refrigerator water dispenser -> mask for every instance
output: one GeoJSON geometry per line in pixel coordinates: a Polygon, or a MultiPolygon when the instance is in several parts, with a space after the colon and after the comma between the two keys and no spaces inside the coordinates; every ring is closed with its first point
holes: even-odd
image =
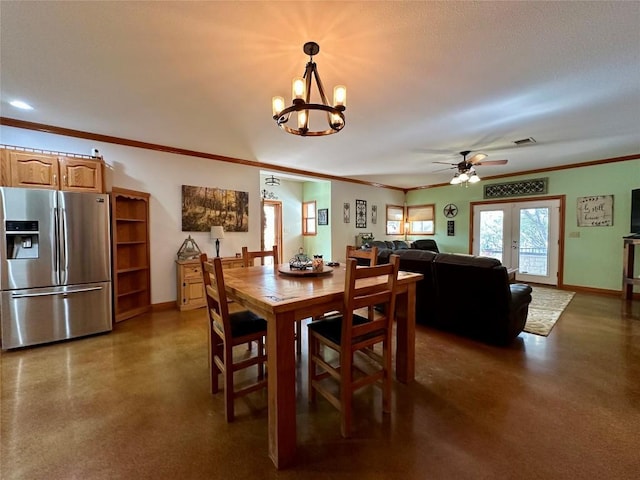
{"type": "Polygon", "coordinates": [[[5,221],[6,231],[7,260],[18,259],[35,259],[39,257],[39,242],[38,221],[16,221],[9,220],[5,221]]]}

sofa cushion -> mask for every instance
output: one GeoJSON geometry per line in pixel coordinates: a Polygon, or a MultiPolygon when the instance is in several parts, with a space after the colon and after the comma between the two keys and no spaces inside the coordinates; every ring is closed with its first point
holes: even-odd
{"type": "Polygon", "coordinates": [[[438,253],[439,251],[437,244],[434,239],[422,239],[416,240],[412,243],[412,248],[422,250],[429,250],[438,253]]]}
{"type": "Polygon", "coordinates": [[[403,249],[409,249],[410,247],[408,243],[402,240],[393,240],[392,242],[394,246],[394,249],[398,250],[403,249]]]}
{"type": "Polygon", "coordinates": [[[453,265],[458,265],[482,268],[492,268],[502,266],[501,262],[497,259],[491,257],[468,255],[470,254],[448,253],[442,253],[437,255],[435,261],[439,263],[445,263],[453,265]]]}
{"type": "Polygon", "coordinates": [[[387,242],[378,240],[373,240],[366,242],[362,247],[367,248],[378,247],[379,251],[381,249],[385,249],[389,248],[387,244],[387,242]]]}

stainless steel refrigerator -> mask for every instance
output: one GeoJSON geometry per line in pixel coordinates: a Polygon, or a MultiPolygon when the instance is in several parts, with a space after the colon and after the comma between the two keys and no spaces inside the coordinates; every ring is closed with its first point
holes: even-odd
{"type": "Polygon", "coordinates": [[[28,346],[112,330],[110,224],[109,202],[107,194],[68,192],[40,189],[0,187],[0,219],[2,227],[0,238],[0,304],[1,346],[5,349],[28,346]]]}

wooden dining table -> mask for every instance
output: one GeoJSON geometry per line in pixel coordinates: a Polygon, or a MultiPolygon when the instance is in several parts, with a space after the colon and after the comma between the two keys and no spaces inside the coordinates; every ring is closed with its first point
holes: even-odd
{"type": "MultiPolygon", "coordinates": [[[[268,411],[269,455],[277,468],[284,468],[294,463],[296,447],[296,406],[295,381],[296,369],[294,324],[299,320],[320,315],[333,310],[342,310],[345,287],[345,266],[334,267],[331,273],[307,277],[289,275],[278,272],[278,266],[271,265],[225,270],[225,284],[228,297],[267,319],[268,391],[268,411]]],[[[397,284],[396,317],[396,380],[405,383],[413,381],[415,373],[415,317],[416,283],[423,278],[422,274],[400,271],[397,284]]],[[[385,282],[386,277],[366,280],[372,284],[385,282]]]]}

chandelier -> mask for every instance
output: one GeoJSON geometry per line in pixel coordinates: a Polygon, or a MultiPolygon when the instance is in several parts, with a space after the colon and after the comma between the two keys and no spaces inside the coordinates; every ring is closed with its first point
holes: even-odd
{"type": "Polygon", "coordinates": [[[280,179],[272,175],[270,176],[265,178],[265,185],[270,186],[279,186],[280,184],[280,179]]]}
{"type": "Polygon", "coordinates": [[[273,118],[279,127],[289,133],[302,136],[323,136],[339,132],[345,125],[344,111],[346,107],[346,87],[340,84],[334,88],[333,106],[329,104],[313,58],[319,52],[320,48],[316,42],[306,42],[303,48],[304,53],[311,57],[306,65],[303,76],[294,78],[292,85],[292,105],[285,108],[284,98],[279,96],[273,97],[272,104],[273,118]],[[312,130],[310,126],[310,115],[313,111],[321,115],[313,115],[316,120],[320,117],[326,117],[321,121],[326,123],[327,128],[323,130],[312,130]],[[312,76],[315,80],[316,86],[322,103],[311,103],[312,76]],[[290,118],[295,112],[297,119],[297,128],[288,125],[290,118]]]}

